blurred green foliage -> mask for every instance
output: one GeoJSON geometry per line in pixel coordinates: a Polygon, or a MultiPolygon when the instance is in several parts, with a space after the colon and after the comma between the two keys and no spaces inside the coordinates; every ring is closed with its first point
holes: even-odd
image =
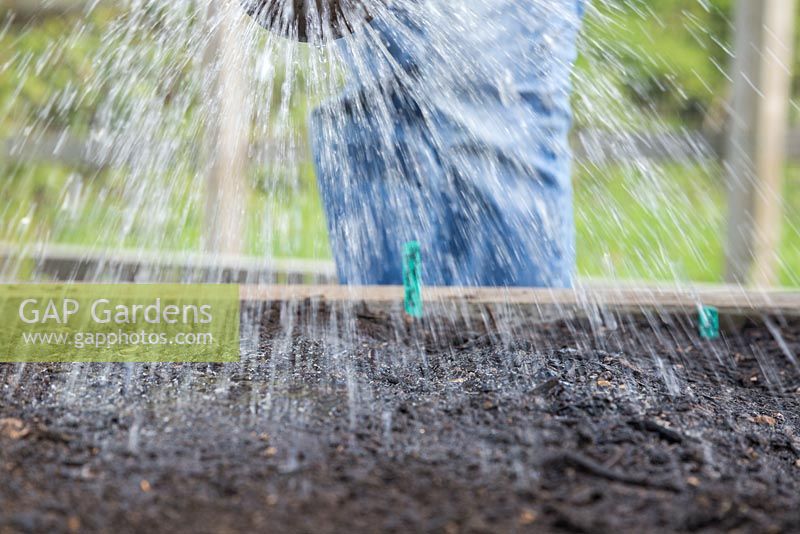
{"type": "MultiPolygon", "coordinates": [[[[655,109],[668,120],[700,123],[708,113],[721,106],[728,91],[724,73],[730,62],[728,45],[731,35],[733,0],[596,0],[593,4],[597,14],[588,20],[587,39],[593,43],[588,46],[604,50],[622,63],[623,82],[629,94],[640,106],[655,109]]],[[[99,95],[107,88],[87,81],[97,81],[95,56],[109,22],[120,14],[114,7],[102,7],[93,11],[91,17],[61,17],[37,19],[23,25],[11,24],[0,36],[0,127],[5,134],[29,123],[31,112],[43,122],[56,126],[89,125],[99,95]],[[55,88],[62,89],[62,98],[54,100],[55,88]],[[70,98],[69,89],[79,90],[75,98],[70,98]]],[[[800,91],[800,68],[795,68],[795,95],[800,91]]],[[[275,101],[280,99],[280,83],[275,83],[275,101]]],[[[297,87],[306,87],[300,71],[297,87]]],[[[303,102],[297,102],[296,111],[303,112],[303,102]]],[[[9,16],[0,10],[0,20],[9,16]]]]}
{"type": "Polygon", "coordinates": [[[115,13],[111,8],[98,7],[88,18],[66,17],[50,17],[32,20],[22,25],[14,24],[10,14],[0,11],[5,30],[0,35],[0,131],[4,137],[30,125],[32,120],[53,128],[87,127],[91,121],[97,98],[104,87],[89,85],[89,81],[95,79],[93,60],[100,46],[103,35],[100,29],[106,26],[115,13]]]}
{"type": "MultiPolygon", "coordinates": [[[[594,22],[589,22],[590,38],[611,49],[615,58],[621,59],[627,76],[623,81],[629,94],[641,106],[654,110],[666,120],[699,126],[710,115],[720,114],[730,91],[724,74],[732,62],[733,0],[597,0],[593,4],[600,15],[594,22]]],[[[793,93],[795,98],[800,94],[800,55],[795,54],[793,93]]],[[[800,50],[800,32],[797,32],[796,49],[800,50]]],[[[800,10],[795,24],[800,28],[800,10]]]]}

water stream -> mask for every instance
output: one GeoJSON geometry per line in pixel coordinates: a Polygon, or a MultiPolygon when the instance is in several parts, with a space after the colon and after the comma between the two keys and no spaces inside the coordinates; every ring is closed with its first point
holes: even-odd
{"type": "MultiPolygon", "coordinates": [[[[662,118],[630,92],[631,59],[641,53],[613,35],[637,30],[620,26],[622,11],[637,13],[642,20],[657,17],[644,1],[594,0],[581,23],[564,0],[494,0],[399,2],[391,9],[376,1],[366,9],[394,29],[414,55],[404,65],[374,25],[353,20],[354,33],[337,44],[297,44],[259,26],[234,3],[202,0],[122,0],[110,8],[101,2],[90,3],[76,25],[35,54],[21,49],[4,68],[15,68],[22,79],[34,78],[72,54],[86,54],[86,71],[75,72],[64,88],[50,92],[42,109],[2,109],[0,116],[24,116],[13,146],[19,152],[46,142],[54,124],[64,126],[52,149],[65,154],[71,138],[81,139],[79,165],[63,180],[57,206],[9,203],[3,207],[2,239],[33,250],[45,243],[65,242],[103,251],[129,250],[144,257],[155,251],[163,257],[201,251],[216,259],[239,253],[258,258],[264,266],[246,282],[274,282],[268,271],[276,256],[330,260],[329,238],[346,239],[357,251],[381,236],[382,225],[347,220],[329,236],[315,175],[314,154],[322,171],[340,180],[333,188],[349,203],[364,202],[353,182],[360,173],[341,156],[356,127],[368,130],[385,179],[381,186],[401,242],[419,237],[403,234],[404,228],[433,228],[442,214],[419,208],[479,177],[515,210],[520,199],[495,176],[509,153],[487,155],[476,163],[474,149],[487,139],[550,144],[552,152],[567,151],[562,139],[483,116],[464,116],[486,97],[514,109],[523,99],[512,68],[529,60],[530,32],[541,34],[534,66],[541,81],[558,85],[552,94],[571,101],[575,116],[572,141],[579,155],[571,175],[594,178],[594,186],[580,198],[576,216],[583,233],[578,247],[601,259],[588,270],[608,280],[651,277],[679,286],[690,282],[695,264],[719,262],[688,246],[719,237],[725,214],[709,207],[718,193],[705,188],[720,172],[709,145],[662,118]],[[417,149],[398,150],[398,93],[407,98],[430,135],[402,140],[417,149]],[[564,58],[554,53],[580,24],[578,69],[563,69],[564,58]],[[614,200],[611,188],[621,189],[646,220],[636,220],[614,200]],[[702,179],[688,186],[671,182],[673,165],[681,165],[702,179]],[[468,177],[461,181],[429,171],[430,157],[468,177]],[[83,51],[82,36],[99,35],[95,48],[83,51]],[[456,141],[446,118],[463,119],[456,141]],[[547,79],[548,73],[564,71],[571,79],[547,79]],[[411,178],[421,183],[410,194],[406,185],[411,178]],[[633,244],[622,248],[608,235],[633,244]],[[664,164],[664,152],[676,162],[664,164]]],[[[316,310],[324,321],[298,324],[295,311],[302,303],[284,303],[280,311],[255,309],[243,323],[243,364],[218,366],[130,365],[113,367],[85,364],[55,366],[50,403],[77,411],[118,411],[131,421],[127,446],[134,455],[149,438],[139,410],[154,409],[168,418],[203,407],[217,411],[229,398],[243,420],[226,422],[282,434],[289,450],[280,450],[287,472],[298,468],[300,449],[313,447],[307,423],[326,401],[310,397],[303,383],[313,384],[314,394],[345,392],[348,411],[328,415],[355,433],[364,420],[379,425],[385,449],[422,447],[426,442],[397,444],[391,435],[395,408],[364,368],[355,308],[316,310]],[[265,347],[258,324],[264,313],[277,314],[281,329],[265,347]]],[[[543,353],[602,347],[612,360],[619,355],[603,345],[627,319],[586,302],[591,324],[558,347],[513,348],[526,312],[499,307],[494,315],[476,315],[455,304],[423,327],[435,339],[462,319],[491,325],[492,337],[507,359],[498,364],[480,363],[486,385],[509,397],[527,394],[531,383],[545,382],[543,353]]],[[[694,395],[678,361],[701,354],[722,369],[733,365],[724,343],[696,347],[692,355],[677,352],[673,339],[697,326],[675,322],[668,331],[657,308],[648,315],[651,327],[638,333],[671,397],[694,395]]],[[[419,389],[447,386],[436,394],[446,401],[465,377],[445,371],[428,384],[432,362],[420,343],[407,340],[371,347],[372,364],[386,375],[417,375],[419,389]]],[[[753,348],[772,389],[784,392],[780,368],[797,365],[797,356],[782,334],[783,321],[769,321],[766,326],[787,360],[777,361],[753,348]]],[[[221,272],[183,273],[158,265],[132,276],[135,281],[225,281],[221,272]]],[[[3,280],[47,279],[47,273],[18,257],[3,264],[3,280]]],[[[22,394],[32,365],[4,366],[5,398],[22,394]]],[[[537,234],[525,231],[526,219],[510,219],[520,236],[530,236],[516,250],[539,254],[542,246],[537,234]]],[[[96,264],[85,278],[91,281],[121,280],[122,272],[111,262],[96,264]]],[[[465,225],[479,225],[484,214],[474,203],[461,207],[465,225]]],[[[688,15],[684,23],[706,44],[709,31],[688,15]]],[[[626,393],[645,402],[656,393],[638,390],[631,378],[626,393]]],[[[562,214],[545,207],[543,227],[560,224],[562,214]]],[[[425,261],[441,265],[454,260],[429,248],[425,261]]],[[[398,330],[407,328],[401,313],[389,316],[398,330]]],[[[357,260],[342,274],[358,279],[357,260]]],[[[492,252],[493,233],[478,236],[492,252]]],[[[644,65],[669,58],[640,57],[644,65]]],[[[472,281],[467,273],[454,278],[468,285],[472,281]]]]}

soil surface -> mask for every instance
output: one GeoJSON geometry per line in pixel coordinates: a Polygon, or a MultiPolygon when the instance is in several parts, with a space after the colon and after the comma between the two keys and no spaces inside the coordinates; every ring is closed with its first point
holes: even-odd
{"type": "Polygon", "coordinates": [[[0,374],[0,531],[221,532],[248,530],[267,532],[491,532],[798,531],[800,527],[800,374],[793,359],[800,351],[800,321],[775,319],[738,324],[714,342],[698,339],[694,317],[658,314],[635,317],[599,313],[593,318],[535,320],[523,313],[466,312],[413,324],[388,313],[358,309],[347,315],[309,303],[250,310],[244,322],[261,328],[243,333],[250,344],[241,365],[4,365],[0,374]]]}

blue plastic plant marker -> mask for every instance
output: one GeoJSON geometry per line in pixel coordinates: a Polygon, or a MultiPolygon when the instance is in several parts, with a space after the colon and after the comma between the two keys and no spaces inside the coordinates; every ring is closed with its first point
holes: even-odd
{"type": "Polygon", "coordinates": [[[714,307],[705,306],[700,309],[698,324],[700,337],[709,340],[714,340],[720,338],[719,317],[719,313],[718,309],[714,307]]]}
{"type": "Polygon", "coordinates": [[[419,319],[423,318],[423,306],[421,284],[421,248],[419,242],[414,241],[405,243],[403,251],[403,272],[405,295],[405,311],[410,316],[419,319]]]}

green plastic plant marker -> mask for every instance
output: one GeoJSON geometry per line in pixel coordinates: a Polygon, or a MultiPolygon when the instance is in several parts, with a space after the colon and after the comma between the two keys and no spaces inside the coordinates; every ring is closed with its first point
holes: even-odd
{"type": "Polygon", "coordinates": [[[719,313],[718,309],[714,307],[705,306],[700,309],[698,324],[700,336],[704,339],[711,340],[718,339],[720,336],[719,319],[719,313]]]}
{"type": "Polygon", "coordinates": [[[423,318],[423,304],[421,286],[421,248],[419,242],[413,241],[405,244],[403,251],[403,272],[405,295],[405,311],[410,316],[419,319],[423,318]]]}

